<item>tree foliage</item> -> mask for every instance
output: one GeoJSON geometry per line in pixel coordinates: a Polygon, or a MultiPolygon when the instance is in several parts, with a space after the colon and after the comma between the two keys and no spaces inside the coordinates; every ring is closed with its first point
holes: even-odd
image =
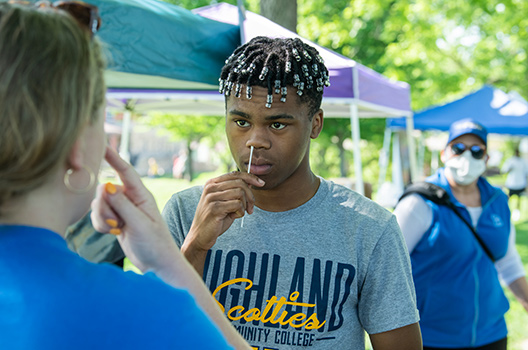
{"type": "Polygon", "coordinates": [[[298,31],[297,30],[297,0],[260,0],[260,14],[267,18],[271,19],[276,23],[294,32],[298,31]]]}
{"type": "MultiPolygon", "coordinates": [[[[298,0],[298,31],[300,35],[342,54],[393,79],[408,82],[411,87],[411,104],[414,111],[433,105],[448,102],[480,88],[484,84],[490,84],[507,91],[518,91],[523,97],[528,98],[528,67],[527,62],[528,40],[528,2],[521,0],[479,0],[459,1],[437,0],[357,0],[353,1],[335,0],[298,0]]],[[[382,147],[381,139],[370,138],[370,133],[382,137],[382,129],[362,120],[361,127],[361,137],[369,142],[362,143],[364,178],[368,180],[373,175],[377,176],[377,167],[372,166],[375,159],[370,156],[382,147]]]]}
{"type": "MultiPolygon", "coordinates": [[[[393,79],[408,82],[412,92],[412,106],[415,110],[457,98],[486,84],[492,84],[507,91],[514,90],[528,98],[528,67],[527,63],[528,41],[528,2],[524,0],[470,0],[466,1],[430,0],[298,0],[298,34],[342,54],[393,79]]],[[[190,9],[208,5],[217,1],[203,0],[164,0],[171,3],[190,9]]],[[[245,0],[244,4],[248,10],[260,13],[260,0],[245,0]]],[[[223,0],[236,6],[237,0],[223,0]]]]}
{"type": "Polygon", "coordinates": [[[507,91],[516,90],[524,96],[528,96],[528,69],[526,64],[528,44],[528,2],[521,0],[481,0],[459,1],[437,0],[357,0],[353,1],[299,0],[299,21],[298,30],[301,35],[343,54],[391,78],[407,82],[411,85],[413,109],[418,109],[457,98],[486,84],[492,84],[507,91]]]}

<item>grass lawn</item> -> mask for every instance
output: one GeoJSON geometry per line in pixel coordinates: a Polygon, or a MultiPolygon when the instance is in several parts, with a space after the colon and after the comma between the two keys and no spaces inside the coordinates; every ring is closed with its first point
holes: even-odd
{"type": "MultiPolygon", "coordinates": [[[[528,314],[515,298],[509,290],[505,288],[506,294],[510,302],[510,309],[506,316],[509,332],[509,350],[528,350],[528,314]]],[[[180,180],[169,178],[144,178],[142,179],[147,188],[153,193],[159,208],[162,209],[173,194],[191,186],[204,184],[209,179],[219,174],[203,174],[191,183],[185,180],[180,180]]],[[[528,198],[523,196],[521,204],[521,219],[515,223],[517,234],[517,248],[524,264],[525,269],[528,274],[528,198]]],[[[514,204],[517,198],[514,198],[512,204],[514,204]]]]}
{"type": "MultiPolygon", "coordinates": [[[[220,175],[220,173],[204,173],[199,175],[191,183],[187,180],[170,178],[171,177],[159,177],[155,178],[143,177],[141,179],[144,184],[154,196],[159,210],[161,211],[172,195],[184,189],[197,185],[202,185],[209,179],[220,175]]],[[[120,183],[119,179],[114,176],[112,171],[108,171],[98,180],[102,183],[107,182],[120,183]]]]}
{"type": "MultiPolygon", "coordinates": [[[[508,288],[504,288],[506,295],[510,302],[510,310],[505,314],[509,332],[508,337],[508,350],[528,350],[528,314],[512,294],[508,288]]],[[[524,265],[524,268],[528,276],[528,197],[523,196],[520,203],[521,215],[520,219],[514,223],[516,228],[516,245],[524,265]]],[[[506,175],[502,174],[488,178],[489,182],[496,186],[500,186],[504,184],[506,175]]],[[[512,210],[517,207],[517,198],[515,197],[510,200],[510,207],[512,210]]]]}
{"type": "Polygon", "coordinates": [[[173,194],[189,187],[192,186],[190,182],[186,180],[182,180],[167,178],[145,178],[141,178],[146,187],[152,192],[154,196],[160,212],[173,194]]]}
{"type": "MultiPolygon", "coordinates": [[[[528,349],[528,314],[524,308],[519,304],[509,289],[505,288],[507,297],[510,301],[510,309],[506,315],[506,319],[509,331],[509,344],[508,348],[511,350],[524,350],[528,349]]],[[[528,214],[525,209],[519,221],[515,224],[517,233],[516,240],[517,248],[524,264],[525,271],[528,271],[528,214]]],[[[524,208],[528,208],[528,198],[524,197],[522,202],[526,202],[524,208]]]]}

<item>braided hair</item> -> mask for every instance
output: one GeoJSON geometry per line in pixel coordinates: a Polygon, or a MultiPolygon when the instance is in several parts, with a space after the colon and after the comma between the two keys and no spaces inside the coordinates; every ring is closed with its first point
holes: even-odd
{"type": "Polygon", "coordinates": [[[303,103],[308,103],[310,108],[310,118],[319,110],[321,104],[324,86],[330,86],[328,72],[321,57],[316,49],[306,44],[298,38],[273,38],[258,36],[236,49],[226,61],[219,80],[219,92],[228,96],[234,94],[236,98],[241,96],[243,87],[245,87],[246,99],[252,99],[252,86],[264,87],[268,89],[266,105],[270,109],[273,101],[273,93],[281,95],[280,101],[285,102],[287,97],[288,87],[293,87],[297,89],[297,93],[303,103]]]}

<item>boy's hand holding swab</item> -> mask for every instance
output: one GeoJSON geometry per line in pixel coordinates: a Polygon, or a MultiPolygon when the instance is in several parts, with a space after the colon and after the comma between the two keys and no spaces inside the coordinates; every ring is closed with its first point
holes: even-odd
{"type": "MultiPolygon", "coordinates": [[[[235,219],[243,217],[247,211],[250,215],[253,211],[255,199],[251,190],[250,186],[262,187],[266,183],[251,173],[233,172],[210,180],[206,183],[196,210],[195,216],[189,232],[185,239],[181,249],[185,256],[200,274],[203,272],[203,263],[208,250],[216,243],[217,238],[221,235],[231,226],[235,219]]],[[[249,161],[248,169],[250,167],[251,161],[249,161]]]]}

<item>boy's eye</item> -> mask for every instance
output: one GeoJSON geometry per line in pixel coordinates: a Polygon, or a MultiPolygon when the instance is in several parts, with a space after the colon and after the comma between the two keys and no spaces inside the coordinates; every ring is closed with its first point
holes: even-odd
{"type": "Polygon", "coordinates": [[[235,122],[238,126],[243,127],[248,127],[249,125],[249,123],[245,120],[236,120],[235,122]]]}
{"type": "Polygon", "coordinates": [[[286,125],[282,123],[276,122],[275,122],[271,124],[271,126],[273,129],[280,130],[286,127],[286,125]]]}

